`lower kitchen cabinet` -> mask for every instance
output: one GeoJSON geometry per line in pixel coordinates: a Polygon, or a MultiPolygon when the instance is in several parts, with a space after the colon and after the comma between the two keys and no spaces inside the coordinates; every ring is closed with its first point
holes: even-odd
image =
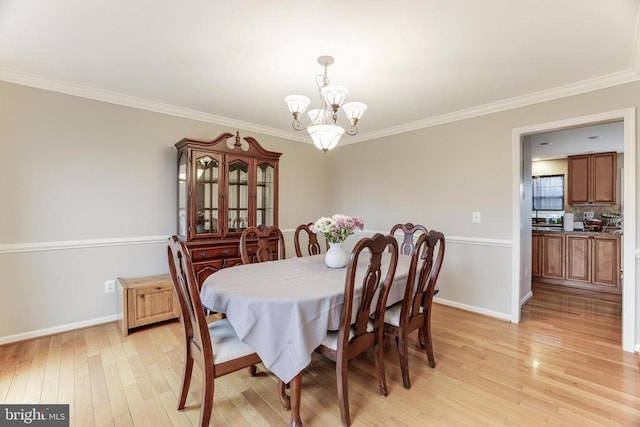
{"type": "Polygon", "coordinates": [[[564,279],[565,277],[564,261],[565,257],[565,236],[561,234],[545,234],[542,239],[542,243],[541,248],[542,252],[541,261],[541,276],[546,278],[555,279],[564,279]]]}
{"type": "Polygon", "coordinates": [[[616,293],[621,293],[620,285],[621,261],[620,250],[620,236],[616,235],[596,233],[556,232],[533,232],[532,237],[532,277],[539,282],[575,287],[586,289],[616,293]]]}
{"type": "Polygon", "coordinates": [[[620,238],[617,236],[594,236],[592,240],[592,282],[594,285],[606,287],[617,292],[621,292],[620,286],[621,264],[621,257],[620,238]]]}

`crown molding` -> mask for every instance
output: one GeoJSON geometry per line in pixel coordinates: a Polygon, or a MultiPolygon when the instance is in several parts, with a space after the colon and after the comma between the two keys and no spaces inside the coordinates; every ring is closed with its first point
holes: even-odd
{"type": "Polygon", "coordinates": [[[140,98],[63,81],[46,78],[41,76],[0,67],[0,81],[4,81],[51,91],[133,108],[165,114],[178,117],[234,128],[239,128],[247,131],[260,133],[281,138],[298,140],[302,142],[307,142],[302,136],[298,137],[289,132],[252,123],[184,108],[140,98]]]}
{"type": "MultiPolygon", "coordinates": [[[[341,141],[341,146],[348,145],[426,128],[512,109],[628,83],[640,80],[640,30],[637,30],[631,69],[606,75],[591,79],[525,95],[423,119],[396,126],[352,136],[341,141]]],[[[233,128],[237,128],[285,139],[311,144],[311,140],[305,134],[286,131],[239,120],[157,102],[113,92],[93,88],[0,67],[0,81],[8,82],[90,99],[169,115],[233,128]]]]}
{"type": "Polygon", "coordinates": [[[591,79],[525,95],[453,112],[431,117],[401,125],[362,134],[351,138],[347,141],[341,139],[341,145],[347,145],[355,143],[389,136],[435,126],[521,107],[607,88],[640,80],[640,71],[630,69],[625,71],[617,72],[591,79]]]}

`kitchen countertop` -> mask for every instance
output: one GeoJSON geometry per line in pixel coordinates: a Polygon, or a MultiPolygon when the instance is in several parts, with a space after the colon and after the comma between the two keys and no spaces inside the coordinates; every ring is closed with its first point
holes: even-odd
{"type": "Polygon", "coordinates": [[[532,231],[541,231],[551,233],[581,234],[584,234],[588,235],[592,234],[605,235],[621,235],[623,234],[621,229],[604,229],[601,231],[576,230],[572,231],[566,231],[562,228],[558,227],[538,226],[532,226],[532,231]]]}

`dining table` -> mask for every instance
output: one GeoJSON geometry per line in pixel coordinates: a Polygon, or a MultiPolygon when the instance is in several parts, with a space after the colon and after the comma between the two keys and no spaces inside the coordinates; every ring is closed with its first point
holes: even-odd
{"type": "MultiPolygon", "coordinates": [[[[202,285],[200,295],[204,307],[215,312],[224,313],[240,339],[252,347],[260,357],[264,366],[285,383],[290,383],[291,426],[302,426],[300,415],[300,399],[303,370],[309,365],[313,351],[321,344],[328,331],[338,329],[343,305],[346,274],[346,268],[330,268],[325,265],[324,254],[311,256],[288,258],[267,262],[239,265],[220,270],[207,277],[202,285]]],[[[388,296],[387,307],[402,300],[412,257],[399,254],[394,279],[388,296]]],[[[361,258],[356,271],[356,288],[354,304],[358,304],[358,289],[369,261],[361,258]]],[[[391,254],[383,253],[383,266],[389,263],[384,260],[391,254]]]]}

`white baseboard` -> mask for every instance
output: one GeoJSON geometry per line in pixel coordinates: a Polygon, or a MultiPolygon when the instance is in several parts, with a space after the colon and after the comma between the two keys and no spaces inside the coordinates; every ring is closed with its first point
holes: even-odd
{"type": "Polygon", "coordinates": [[[531,290],[529,290],[529,292],[522,298],[520,302],[520,306],[523,307],[533,296],[533,294],[531,290]]]}
{"type": "Polygon", "coordinates": [[[87,320],[79,322],[71,323],[44,329],[33,331],[2,337],[0,337],[0,345],[51,335],[101,324],[108,323],[118,320],[119,316],[116,314],[108,316],[87,320]]]}
{"type": "Polygon", "coordinates": [[[500,320],[511,321],[511,317],[510,314],[506,314],[469,305],[434,297],[433,302],[448,306],[471,312],[498,319],[500,320]]]}

